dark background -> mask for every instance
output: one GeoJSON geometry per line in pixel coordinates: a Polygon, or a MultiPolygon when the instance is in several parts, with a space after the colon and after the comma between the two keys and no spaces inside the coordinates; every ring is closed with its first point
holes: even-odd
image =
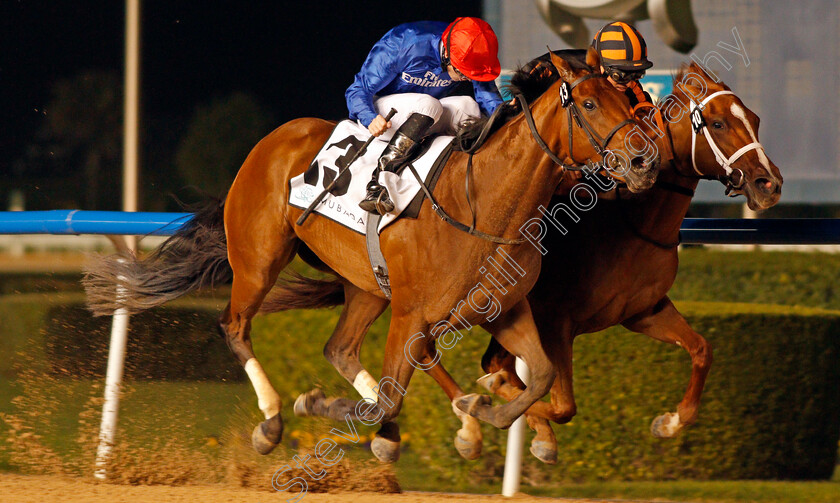
{"type": "MultiPolygon", "coordinates": [[[[481,16],[481,2],[402,2],[390,1],[340,2],[286,2],[147,0],[142,4],[142,134],[141,183],[145,206],[160,206],[163,192],[177,190],[184,181],[169,175],[177,147],[196,108],[239,90],[254,98],[271,120],[272,128],[296,117],[313,116],[336,120],[347,116],[344,93],[374,42],[390,28],[402,22],[427,19],[449,21],[460,15],[481,16]]],[[[125,11],[121,0],[71,2],[3,0],[0,4],[0,207],[4,209],[12,186],[24,189],[28,209],[49,209],[51,204],[72,204],[75,199],[55,191],[80,186],[79,155],[59,157],[37,136],[43,136],[54,87],[62,79],[71,79],[87,70],[112,72],[122,85],[125,11]],[[51,181],[75,177],[76,182],[61,182],[57,188],[51,181]]],[[[112,173],[102,181],[118,194],[120,182],[111,160],[103,170],[112,173]]],[[[82,209],[119,209],[119,194],[96,204],[115,207],[82,209]]]]}

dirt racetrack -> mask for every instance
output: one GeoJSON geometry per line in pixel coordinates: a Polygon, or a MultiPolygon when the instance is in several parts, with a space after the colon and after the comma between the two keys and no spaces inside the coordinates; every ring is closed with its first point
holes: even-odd
{"type": "MultiPolygon", "coordinates": [[[[56,476],[27,476],[7,474],[0,474],[0,499],[5,503],[61,502],[66,503],[188,503],[196,502],[207,503],[258,503],[268,501],[282,502],[295,496],[290,493],[281,493],[251,488],[238,488],[222,485],[151,486],[98,483],[91,480],[56,476]]],[[[521,503],[554,501],[561,502],[593,502],[601,500],[572,500],[535,497],[522,495],[514,498],[505,498],[501,496],[427,493],[386,494],[358,492],[337,493],[310,493],[299,501],[306,503],[433,503],[462,501],[469,502],[489,502],[513,501],[521,503]]]]}

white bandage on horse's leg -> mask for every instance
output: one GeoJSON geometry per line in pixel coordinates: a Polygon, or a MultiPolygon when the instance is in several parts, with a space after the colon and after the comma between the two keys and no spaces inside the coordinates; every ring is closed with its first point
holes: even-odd
{"type": "Polygon", "coordinates": [[[378,395],[374,390],[378,385],[377,381],[365,370],[361,370],[356,376],[353,383],[354,388],[358,391],[363,398],[368,398],[378,403],[378,395]]]}
{"type": "Polygon", "coordinates": [[[267,419],[277,415],[280,411],[280,397],[269,381],[268,377],[261,365],[255,358],[250,358],[244,365],[245,370],[250,380],[258,398],[258,406],[267,419]]]}

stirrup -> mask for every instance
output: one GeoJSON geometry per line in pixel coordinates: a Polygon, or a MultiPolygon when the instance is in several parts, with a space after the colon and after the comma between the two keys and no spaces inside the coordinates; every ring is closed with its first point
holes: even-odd
{"type": "Polygon", "coordinates": [[[363,201],[359,203],[359,207],[364,210],[371,213],[376,213],[380,215],[384,215],[394,210],[395,206],[393,202],[390,198],[386,189],[384,187],[377,193],[369,193],[363,201]]]}

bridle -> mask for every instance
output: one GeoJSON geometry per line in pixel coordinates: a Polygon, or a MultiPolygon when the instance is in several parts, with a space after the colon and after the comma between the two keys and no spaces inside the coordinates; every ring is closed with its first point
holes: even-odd
{"type": "Polygon", "coordinates": [[[605,161],[605,153],[610,142],[617,132],[625,126],[636,124],[633,118],[626,119],[615,126],[605,137],[601,137],[591,124],[584,117],[572,96],[572,92],[580,83],[593,78],[606,78],[606,75],[593,73],[582,76],[571,84],[561,79],[559,90],[561,105],[567,110],[569,138],[569,156],[575,164],[567,164],[551,150],[540,135],[535,124],[529,105],[521,93],[515,94],[516,99],[521,105],[525,119],[535,140],[540,147],[553,161],[567,170],[574,171],[580,171],[585,168],[575,161],[573,154],[573,138],[574,130],[573,123],[584,130],[589,141],[598,155],[605,161]]]}
{"type": "MultiPolygon", "coordinates": [[[[677,168],[673,152],[673,140],[668,123],[660,116],[655,117],[662,127],[667,140],[666,147],[672,167],[678,175],[688,178],[696,178],[713,180],[718,179],[726,186],[726,194],[733,198],[737,196],[733,191],[741,189],[747,181],[743,170],[730,166],[748,151],[760,149],[764,149],[760,142],[752,142],[737,150],[733,155],[726,157],[712,137],[702,114],[703,107],[709,102],[716,97],[729,94],[735,95],[732,91],[722,90],[711,94],[697,104],[689,97],[691,113],[690,117],[693,130],[691,153],[692,169],[698,176],[682,174],[677,168]],[[697,169],[695,158],[697,138],[702,131],[718,163],[724,170],[726,174],[717,177],[705,174],[697,169]]],[[[663,243],[644,235],[627,219],[626,214],[622,213],[626,223],[635,236],[662,249],[670,249],[680,245],[682,235],[678,233],[678,240],[674,242],[663,243]]],[[[677,193],[690,198],[694,197],[694,191],[680,185],[657,180],[654,186],[667,191],[677,193]]],[[[616,186],[616,199],[621,201],[620,192],[616,186]]],[[[652,106],[654,113],[661,113],[659,107],[652,106]]]]}
{"type": "Polygon", "coordinates": [[[695,155],[697,138],[702,131],[718,163],[727,174],[718,177],[726,187],[726,194],[734,198],[737,194],[733,192],[742,188],[746,182],[746,177],[743,171],[737,168],[734,169],[730,166],[746,153],[753,150],[764,149],[760,142],[756,141],[743,146],[730,156],[726,157],[711,135],[701,112],[706,104],[716,97],[724,95],[735,95],[732,91],[722,90],[711,94],[695,105],[694,99],[689,98],[691,111],[690,118],[693,131],[691,151],[692,169],[702,177],[706,177],[696,168],[695,155]]]}
{"type": "MultiPolygon", "coordinates": [[[[485,240],[501,244],[522,244],[526,238],[511,239],[491,235],[476,229],[476,213],[470,197],[471,190],[470,185],[473,157],[489,134],[493,124],[499,116],[502,107],[497,107],[470,148],[465,148],[462,143],[461,149],[468,157],[465,179],[465,191],[473,222],[468,226],[449,216],[436,200],[410,162],[408,167],[417,180],[433,208],[440,218],[457,229],[485,240]]],[[[603,161],[608,144],[618,131],[628,124],[636,124],[634,119],[628,118],[618,124],[604,137],[600,136],[582,114],[572,98],[572,90],[582,82],[591,78],[607,78],[602,74],[588,74],[574,81],[571,85],[561,80],[559,91],[562,105],[567,111],[569,135],[569,157],[574,161],[572,152],[573,138],[573,121],[585,131],[591,144],[603,161]]],[[[581,171],[586,167],[566,164],[547,145],[538,132],[529,106],[522,93],[515,93],[516,100],[520,104],[527,123],[534,139],[541,148],[552,160],[566,170],[581,171]]]]}

